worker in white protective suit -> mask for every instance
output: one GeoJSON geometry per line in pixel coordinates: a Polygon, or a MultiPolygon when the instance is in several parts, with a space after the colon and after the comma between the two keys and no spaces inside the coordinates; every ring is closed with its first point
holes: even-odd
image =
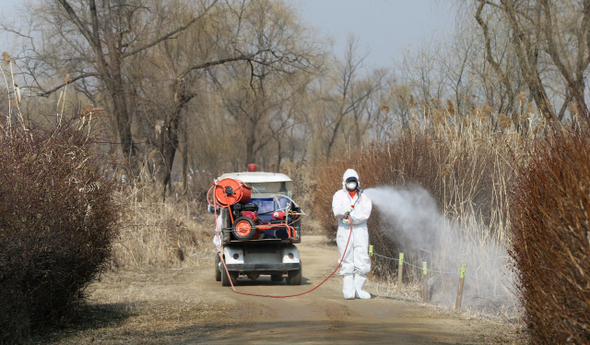
{"type": "Polygon", "coordinates": [[[369,244],[367,222],[370,216],[372,208],[372,201],[360,190],[359,176],[355,170],[349,169],[343,174],[343,188],[334,194],[332,205],[333,212],[338,220],[338,227],[336,239],[342,261],[340,273],[343,277],[343,294],[345,299],[359,298],[364,299],[370,299],[371,295],[363,289],[366,279],[366,274],[370,272],[370,259],[368,253],[369,244]],[[352,233],[347,249],[346,247],[352,224],[352,233]]]}

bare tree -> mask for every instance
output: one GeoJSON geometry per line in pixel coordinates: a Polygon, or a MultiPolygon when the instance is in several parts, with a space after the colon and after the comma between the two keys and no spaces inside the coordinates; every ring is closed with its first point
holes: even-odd
{"type": "Polygon", "coordinates": [[[539,0],[544,17],[540,19],[546,41],[546,50],[566,83],[568,89],[566,98],[558,116],[561,121],[567,105],[572,98],[575,102],[579,113],[589,120],[588,108],[584,97],[585,85],[584,76],[590,62],[590,1],[559,1],[539,0]]]}
{"type": "Polygon", "coordinates": [[[255,80],[262,80],[265,74],[278,73],[291,74],[310,66],[311,49],[305,50],[307,43],[303,28],[293,16],[293,11],[280,1],[262,0],[221,1],[217,0],[203,0],[197,3],[181,0],[104,0],[97,4],[94,0],[59,0],[55,5],[49,4],[42,6],[33,14],[40,24],[39,30],[53,33],[51,44],[36,45],[33,38],[26,56],[29,75],[39,95],[46,96],[73,82],[91,98],[100,99],[99,94],[105,94],[108,108],[112,114],[123,153],[136,173],[138,165],[138,141],[151,150],[152,171],[165,192],[170,180],[173,163],[182,138],[186,136],[181,125],[189,104],[197,95],[198,81],[206,76],[202,71],[209,71],[216,66],[242,62],[238,68],[247,72],[252,86],[255,80]],[[65,81],[49,88],[44,86],[49,81],[42,76],[55,76],[65,81]]]}
{"type": "MultiPolygon", "coordinates": [[[[129,91],[127,86],[125,72],[127,60],[181,34],[208,13],[218,0],[200,1],[197,6],[192,7],[185,3],[175,3],[189,11],[191,15],[183,22],[171,22],[167,18],[161,2],[146,0],[105,0],[98,3],[94,0],[58,0],[54,3],[43,3],[31,14],[40,25],[34,28],[39,31],[31,39],[26,55],[26,59],[29,75],[40,96],[47,96],[69,84],[91,78],[99,82],[91,88],[104,90],[109,100],[109,107],[114,119],[115,129],[121,144],[122,152],[136,171],[137,146],[134,141],[131,128],[132,120],[129,107],[129,91]],[[58,76],[64,82],[50,87],[45,87],[44,75],[58,76]],[[36,38],[40,38],[42,42],[36,42],[36,38]]],[[[88,88],[88,84],[82,84],[88,88]]]]}
{"type": "Polygon", "coordinates": [[[307,83],[309,74],[315,69],[314,64],[318,53],[314,51],[317,47],[311,46],[313,41],[306,42],[304,38],[306,31],[302,26],[295,14],[282,4],[261,0],[252,3],[247,9],[236,9],[242,16],[240,20],[242,33],[252,38],[248,43],[263,52],[245,68],[241,65],[228,65],[222,70],[210,74],[222,95],[224,107],[242,138],[235,138],[236,142],[243,142],[243,156],[246,163],[252,163],[260,159],[259,153],[270,143],[276,133],[269,133],[273,121],[283,113],[279,110],[295,91],[307,83]]]}
{"type": "Polygon", "coordinates": [[[338,137],[343,135],[347,127],[354,129],[352,134],[359,142],[362,133],[366,132],[368,128],[368,123],[363,124],[360,120],[369,120],[379,105],[371,101],[371,96],[383,87],[383,81],[386,76],[385,71],[376,71],[372,77],[362,77],[362,69],[365,56],[358,56],[358,39],[351,35],[348,40],[348,44],[344,59],[335,63],[332,80],[327,84],[328,88],[320,94],[324,109],[320,111],[321,137],[324,144],[325,159],[329,160],[334,150],[338,137]],[[345,123],[349,119],[349,124],[345,123]]]}
{"type": "Polygon", "coordinates": [[[496,58],[498,52],[494,52],[493,39],[502,34],[501,27],[506,27],[510,40],[509,47],[515,54],[519,69],[531,97],[545,116],[549,119],[562,120],[570,102],[575,101],[577,112],[588,118],[588,111],[584,95],[585,89],[584,76],[590,63],[589,42],[590,0],[567,0],[563,1],[537,0],[516,1],[512,0],[489,1],[485,0],[476,0],[477,6],[475,17],[485,40],[485,57],[511,95],[510,106],[514,109],[517,93],[510,90],[511,86],[510,77],[496,58]],[[561,98],[560,111],[556,112],[552,103],[556,103],[561,98]]]}

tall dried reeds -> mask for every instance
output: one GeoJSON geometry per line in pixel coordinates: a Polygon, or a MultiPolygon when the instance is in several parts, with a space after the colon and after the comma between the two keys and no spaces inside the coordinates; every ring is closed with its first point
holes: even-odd
{"type": "MultiPolygon", "coordinates": [[[[113,254],[112,259],[114,268],[155,267],[176,267],[188,263],[196,266],[203,259],[210,261],[215,251],[212,241],[215,218],[206,214],[205,201],[190,202],[186,200],[169,200],[165,203],[159,202],[151,202],[144,197],[143,201],[138,201],[137,196],[141,191],[135,186],[127,186],[118,193],[121,201],[124,206],[119,225],[119,234],[113,244],[113,254]]],[[[154,192],[154,199],[157,199],[158,192],[154,192]]]]}

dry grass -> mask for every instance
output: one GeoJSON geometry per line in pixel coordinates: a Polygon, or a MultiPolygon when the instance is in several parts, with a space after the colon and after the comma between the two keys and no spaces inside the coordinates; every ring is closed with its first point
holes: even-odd
{"type": "Polygon", "coordinates": [[[206,213],[206,207],[204,201],[171,201],[164,203],[146,201],[138,202],[138,194],[144,192],[135,186],[131,186],[121,189],[119,197],[125,201],[126,208],[120,221],[120,235],[113,245],[113,267],[177,267],[183,265],[196,265],[204,258],[212,256],[215,251],[212,241],[215,227],[214,217],[206,213]]]}

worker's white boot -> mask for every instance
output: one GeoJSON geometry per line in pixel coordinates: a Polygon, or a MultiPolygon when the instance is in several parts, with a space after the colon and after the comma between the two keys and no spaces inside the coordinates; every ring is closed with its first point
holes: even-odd
{"type": "Polygon", "coordinates": [[[343,278],[343,291],[344,299],[348,300],[355,299],[355,287],[353,275],[344,275],[343,278]]]}
{"type": "Polygon", "coordinates": [[[354,274],[354,281],[356,296],[357,297],[361,299],[370,299],[371,295],[363,289],[364,285],[366,281],[367,280],[365,275],[361,274],[354,274]]]}

